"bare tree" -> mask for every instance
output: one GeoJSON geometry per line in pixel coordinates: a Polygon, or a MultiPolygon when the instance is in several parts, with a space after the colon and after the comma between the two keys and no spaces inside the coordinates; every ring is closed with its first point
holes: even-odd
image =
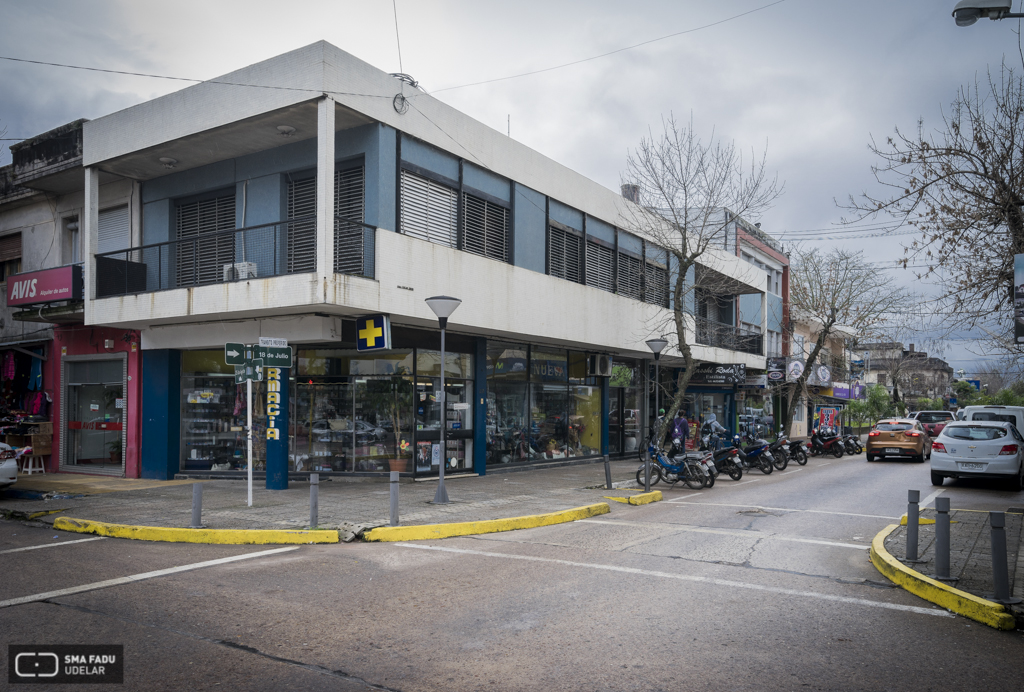
{"type": "Polygon", "coordinates": [[[672,264],[669,280],[672,314],[664,323],[648,325],[652,334],[664,335],[684,361],[676,382],[676,393],[666,406],[668,411],[655,439],[661,439],[666,424],[680,408],[697,361],[691,347],[701,337],[705,343],[716,336],[714,315],[725,297],[743,292],[743,286],[720,271],[727,261],[735,262],[735,252],[729,252],[728,230],[734,217],[758,218],[782,192],[782,185],[766,171],[766,154],[754,155],[746,162],[734,143],[720,141],[713,132],[706,142],[693,131],[693,122],[683,126],[671,115],[662,122],[662,134],[645,137],[627,159],[623,183],[635,186],[637,206],[630,207],[622,225],[666,249],[672,264]]]}
{"type": "Polygon", "coordinates": [[[850,198],[849,207],[857,213],[857,220],[881,213],[919,229],[920,236],[904,248],[903,266],[919,269],[918,278],[935,276],[943,290],[938,303],[948,328],[995,327],[994,331],[1004,331],[1012,319],[1013,255],[1024,251],[1024,81],[1004,65],[998,75],[989,74],[987,81],[961,87],[936,132],[928,134],[919,120],[917,134],[910,136],[897,129],[882,145],[872,140],[871,149],[882,162],[872,167],[875,177],[890,193],[876,197],[866,193],[859,199],[850,198]]]}
{"type": "Polygon", "coordinates": [[[798,248],[793,252],[791,268],[790,297],[791,310],[795,319],[809,322],[817,335],[802,373],[796,380],[785,385],[787,402],[782,420],[784,429],[789,433],[797,402],[817,359],[829,338],[840,330],[854,333],[863,338],[873,335],[889,314],[900,310],[910,301],[910,295],[907,291],[896,286],[888,274],[872,268],[859,253],[835,248],[826,254],[817,249],[804,250],[798,248]]]}

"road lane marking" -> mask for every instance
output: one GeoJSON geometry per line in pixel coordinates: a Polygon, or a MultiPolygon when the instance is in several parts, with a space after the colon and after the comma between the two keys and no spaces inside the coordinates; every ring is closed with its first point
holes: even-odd
{"type": "Polygon", "coordinates": [[[776,511],[780,511],[800,513],[814,513],[830,515],[875,518],[891,520],[898,520],[899,517],[853,513],[849,513],[817,510],[770,507],[746,504],[734,504],[699,502],[689,502],[671,501],[668,503],[706,506],[737,507],[776,511]]]}
{"type": "Polygon", "coordinates": [[[148,572],[47,592],[11,599],[0,601],[0,608],[4,608],[38,601],[126,584],[182,572],[195,570],[243,560],[268,556],[298,550],[299,546],[281,548],[239,555],[148,572]]]}
{"type": "Polygon", "coordinates": [[[613,565],[576,562],[561,559],[481,551],[440,546],[405,543],[395,543],[394,546],[475,556],[544,563],[612,572],[710,584],[735,589],[744,589],[797,597],[914,613],[933,616],[955,618],[955,614],[939,609],[931,609],[872,600],[811,592],[701,576],[671,573],[613,565]]]}
{"type": "Polygon", "coordinates": [[[97,537],[76,540],[25,547],[5,550],[0,551],[0,554],[4,554],[32,550],[47,548],[85,542],[101,540],[105,540],[106,537],[101,536],[97,537]]]}
{"type": "Polygon", "coordinates": [[[822,467],[830,464],[833,462],[823,462],[825,463],[816,464],[817,467],[822,467]]]}
{"type": "Polygon", "coordinates": [[[866,550],[870,548],[870,544],[858,544],[830,541],[823,539],[812,539],[745,529],[731,529],[669,524],[652,522],[639,522],[591,519],[585,519],[574,523],[591,523],[635,527],[658,528],[674,531],[714,534],[776,540],[790,542],[803,543],[866,550]]]}
{"type": "Polygon", "coordinates": [[[935,491],[922,500],[919,505],[919,508],[924,508],[935,500],[937,497],[943,493],[944,489],[940,489],[935,491]]]}

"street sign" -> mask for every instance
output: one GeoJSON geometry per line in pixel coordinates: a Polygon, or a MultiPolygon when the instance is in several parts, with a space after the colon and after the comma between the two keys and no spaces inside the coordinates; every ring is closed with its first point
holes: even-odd
{"type": "Polygon", "coordinates": [[[261,359],[253,359],[250,364],[246,364],[247,372],[247,378],[256,381],[263,381],[263,371],[264,361],[261,359]]]}
{"type": "Polygon", "coordinates": [[[234,380],[236,384],[243,384],[247,381],[246,372],[246,367],[243,363],[242,365],[234,365],[234,380]]]}
{"type": "Polygon", "coordinates": [[[254,358],[262,358],[266,366],[285,367],[287,368],[292,366],[292,347],[287,345],[283,346],[252,345],[254,358]]]}
{"type": "Polygon", "coordinates": [[[288,345],[287,339],[267,337],[259,337],[259,345],[266,347],[287,347],[288,345]]]}
{"type": "Polygon", "coordinates": [[[372,315],[356,319],[357,329],[357,351],[391,350],[391,338],[390,321],[388,315],[372,315]]]}
{"type": "Polygon", "coordinates": [[[245,345],[240,343],[232,343],[230,342],[225,344],[225,363],[229,365],[243,365],[245,362],[245,345]]]}

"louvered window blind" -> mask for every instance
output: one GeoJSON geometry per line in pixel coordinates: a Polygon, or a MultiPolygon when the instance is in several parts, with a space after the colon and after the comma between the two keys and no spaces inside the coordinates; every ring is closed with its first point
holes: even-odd
{"type": "Polygon", "coordinates": [[[128,249],[131,245],[130,234],[130,222],[129,207],[125,205],[117,208],[100,211],[98,215],[97,250],[98,254],[128,249]]]}
{"type": "Polygon", "coordinates": [[[0,263],[18,259],[21,259],[22,249],[22,239],[20,231],[6,236],[0,237],[0,263]]]}
{"type": "Polygon", "coordinates": [[[548,235],[548,261],[549,275],[582,284],[582,238],[565,230],[551,226],[548,235]]]}
{"type": "MultiPolygon", "coordinates": [[[[362,223],[364,210],[364,197],[363,166],[335,171],[335,216],[362,223]]],[[[312,272],[316,270],[316,226],[315,217],[290,223],[288,230],[288,273],[312,272]]],[[[344,223],[335,219],[334,272],[361,274],[363,263],[363,229],[361,225],[344,223]]],[[[288,219],[316,216],[316,176],[302,180],[290,181],[288,187],[288,219]]]]}
{"type": "Polygon", "coordinates": [[[618,294],[626,296],[638,300],[642,299],[641,282],[641,261],[640,259],[622,252],[618,252],[618,294]]]}
{"type": "Polygon", "coordinates": [[[649,262],[646,265],[645,288],[645,302],[664,307],[668,306],[668,292],[667,269],[649,262]]]}
{"type": "Polygon", "coordinates": [[[463,250],[504,262],[506,262],[508,257],[509,212],[506,208],[464,192],[463,225],[463,250]]]}
{"type": "Polygon", "coordinates": [[[586,260],[586,276],[587,284],[610,292],[614,290],[614,250],[588,240],[586,260]]]}
{"type": "Polygon", "coordinates": [[[235,229],[235,198],[232,194],[217,198],[182,204],[177,207],[176,223],[177,231],[177,264],[176,277],[178,286],[201,285],[223,281],[223,266],[234,262],[235,236],[231,233],[221,233],[235,229]]]}
{"type": "Polygon", "coordinates": [[[415,238],[450,247],[457,247],[457,217],[458,195],[456,190],[406,170],[401,171],[401,232],[415,238]]]}

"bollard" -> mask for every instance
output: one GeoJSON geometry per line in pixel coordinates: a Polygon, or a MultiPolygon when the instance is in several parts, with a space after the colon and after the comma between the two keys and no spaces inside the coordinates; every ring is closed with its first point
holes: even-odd
{"type": "Polygon", "coordinates": [[[309,478],[310,480],[310,529],[318,527],[318,497],[319,477],[319,473],[311,473],[309,478]]]}
{"type": "Polygon", "coordinates": [[[604,461],[604,467],[606,483],[606,490],[612,490],[613,488],[611,476],[610,461],[609,455],[604,455],[603,459],[604,461]]]}
{"type": "Polygon", "coordinates": [[[190,528],[196,529],[203,528],[201,520],[202,508],[203,483],[193,483],[192,508],[192,516],[190,528]]]}
{"type": "Polygon", "coordinates": [[[919,512],[920,490],[908,490],[908,505],[905,562],[916,563],[925,562],[918,558],[919,530],[919,512]]]}
{"type": "Polygon", "coordinates": [[[994,593],[990,599],[1005,605],[1021,603],[1021,598],[1010,597],[1010,591],[1008,573],[1005,525],[1005,516],[1003,512],[991,511],[990,515],[991,537],[991,551],[994,593]]]}
{"type": "Polygon", "coordinates": [[[935,567],[936,571],[935,578],[942,581],[957,581],[958,579],[950,576],[950,499],[946,497],[936,497],[935,506],[937,514],[935,528],[936,535],[935,546],[935,567]]]}
{"type": "Polygon", "coordinates": [[[390,526],[399,526],[399,471],[390,471],[390,526]]]}
{"type": "Polygon", "coordinates": [[[650,446],[645,452],[644,458],[645,460],[645,472],[644,476],[645,482],[645,492],[649,493],[651,489],[650,481],[651,471],[650,446]]]}

